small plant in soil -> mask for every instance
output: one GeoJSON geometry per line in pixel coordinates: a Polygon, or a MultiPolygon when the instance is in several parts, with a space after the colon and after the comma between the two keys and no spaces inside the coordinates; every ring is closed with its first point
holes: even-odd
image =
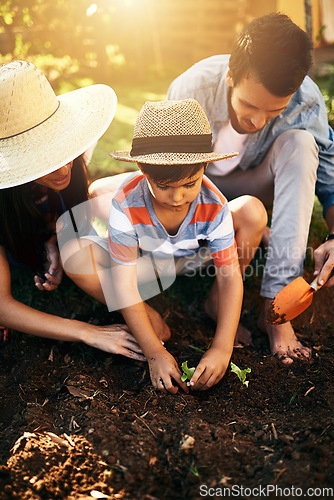
{"type": "Polygon", "coordinates": [[[249,368],[249,367],[242,370],[236,365],[232,362],[231,363],[231,371],[237,375],[242,384],[248,387],[249,382],[250,381],[246,380],[247,373],[249,373],[251,372],[251,368],[249,368]]]}
{"type": "Polygon", "coordinates": [[[183,372],[181,378],[182,382],[187,381],[187,386],[190,386],[190,381],[192,377],[195,370],[195,367],[189,368],[188,365],[188,361],[186,361],[182,363],[181,368],[183,372]]]}

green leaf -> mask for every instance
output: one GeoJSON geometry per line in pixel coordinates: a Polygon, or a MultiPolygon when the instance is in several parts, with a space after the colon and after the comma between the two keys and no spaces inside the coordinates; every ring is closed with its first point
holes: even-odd
{"type": "MultiPolygon", "coordinates": [[[[181,379],[183,381],[189,380],[190,381],[192,377],[196,367],[188,368],[188,362],[186,361],[182,363],[181,368],[183,372],[181,379]]],[[[186,385],[190,385],[188,381],[186,385]]]]}
{"type": "Polygon", "coordinates": [[[247,388],[248,387],[249,381],[246,381],[247,372],[248,373],[249,373],[251,372],[251,368],[247,368],[243,370],[242,370],[236,365],[232,362],[230,363],[231,367],[231,371],[236,374],[244,386],[245,384],[247,388]]]}
{"type": "Polygon", "coordinates": [[[194,351],[199,353],[204,354],[205,352],[204,350],[192,345],[189,345],[190,348],[194,350],[194,351]]]}

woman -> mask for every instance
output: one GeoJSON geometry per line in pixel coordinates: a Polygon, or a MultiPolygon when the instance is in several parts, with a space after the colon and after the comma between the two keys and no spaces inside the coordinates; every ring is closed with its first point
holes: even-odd
{"type": "Polygon", "coordinates": [[[114,91],[106,85],[93,85],[57,97],[42,72],[32,64],[21,61],[15,61],[0,67],[0,194],[0,324],[19,331],[38,336],[67,341],[80,341],[107,352],[121,354],[137,360],[145,360],[137,343],[125,325],[97,326],[48,314],[27,306],[14,299],[11,293],[11,281],[10,264],[35,269],[34,283],[39,290],[52,291],[59,286],[63,272],[59,257],[56,236],[56,220],[63,212],[88,199],[88,184],[84,152],[94,145],[111,123],[115,113],[117,100],[114,91]]]}

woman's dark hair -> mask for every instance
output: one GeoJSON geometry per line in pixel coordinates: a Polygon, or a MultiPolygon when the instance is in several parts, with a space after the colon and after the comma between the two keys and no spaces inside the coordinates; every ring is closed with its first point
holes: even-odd
{"type": "Polygon", "coordinates": [[[312,63],[312,42],[306,32],[293,23],[288,16],[278,13],[272,13],[259,18],[255,19],[243,29],[233,44],[229,63],[234,85],[237,86],[243,78],[253,77],[257,80],[272,94],[279,97],[287,97],[296,91],[309,71],[312,63]]]}
{"type": "Polygon", "coordinates": [[[197,174],[203,167],[206,168],[207,162],[203,163],[199,163],[187,165],[186,164],[178,165],[160,165],[144,164],[140,163],[138,164],[141,170],[144,174],[149,176],[154,182],[161,184],[166,184],[173,183],[177,182],[186,178],[191,178],[197,174]]]}
{"type": "MultiPolygon", "coordinates": [[[[55,233],[51,223],[62,213],[63,209],[59,195],[51,189],[43,187],[35,183],[31,182],[20,186],[0,190],[0,211],[1,215],[0,232],[0,242],[11,254],[14,259],[35,269],[42,266],[45,259],[45,248],[44,243],[55,233]],[[48,199],[48,209],[46,213],[40,210],[36,202],[46,195],[48,199]]],[[[73,161],[70,184],[67,188],[61,191],[61,196],[67,209],[71,208],[88,199],[88,182],[87,171],[84,156],[82,155],[73,161]]]]}

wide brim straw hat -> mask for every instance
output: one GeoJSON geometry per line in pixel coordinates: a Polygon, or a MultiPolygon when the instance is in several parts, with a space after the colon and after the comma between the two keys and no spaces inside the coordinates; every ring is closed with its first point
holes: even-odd
{"type": "Polygon", "coordinates": [[[0,189],[21,185],[37,179],[62,167],[89,149],[102,136],[109,126],[115,114],[117,103],[115,92],[109,86],[102,84],[92,85],[57,96],[43,73],[33,64],[23,61],[15,61],[0,66],[0,189]]]}
{"type": "Polygon", "coordinates": [[[182,100],[170,100],[154,102],[147,101],[142,108],[138,116],[135,124],[131,151],[114,151],[109,154],[116,160],[146,164],[166,165],[202,163],[223,160],[237,155],[238,153],[225,154],[213,152],[212,143],[212,136],[209,122],[203,109],[195,99],[186,99],[182,100]]]}

